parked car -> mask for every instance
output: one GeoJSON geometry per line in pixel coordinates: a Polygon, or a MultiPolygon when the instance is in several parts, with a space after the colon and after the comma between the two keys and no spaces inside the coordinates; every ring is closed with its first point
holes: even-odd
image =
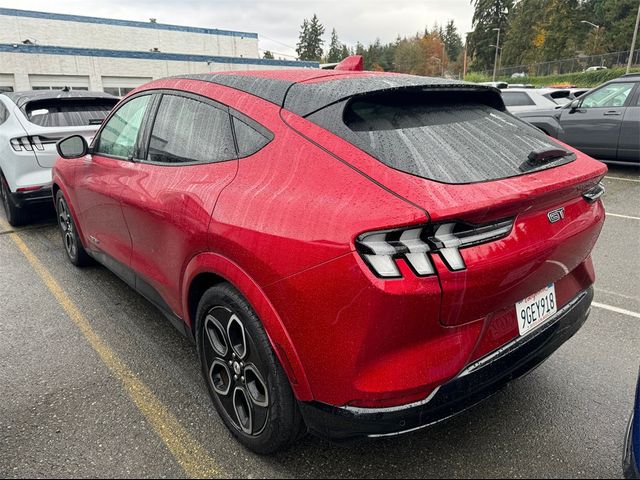
{"type": "Polygon", "coordinates": [[[538,89],[516,88],[502,89],[502,96],[504,103],[509,111],[514,114],[536,110],[547,110],[560,107],[553,99],[546,95],[538,89]]]}
{"type": "Polygon", "coordinates": [[[635,480],[640,479],[640,376],[639,374],[638,384],[636,392],[636,401],[634,411],[630,420],[625,445],[624,452],[623,469],[625,478],[635,480]]]}
{"type": "Polygon", "coordinates": [[[487,86],[489,86],[500,89],[505,89],[509,88],[509,83],[505,82],[501,82],[500,81],[496,82],[483,82],[478,85],[487,86]]]}
{"type": "Polygon", "coordinates": [[[585,72],[593,72],[605,70],[608,70],[608,67],[604,66],[591,66],[586,69],[585,72]]]}
{"type": "Polygon", "coordinates": [[[558,105],[565,105],[571,102],[576,98],[572,93],[571,89],[561,88],[541,88],[536,91],[541,94],[545,97],[551,100],[558,105]]]}
{"type": "Polygon", "coordinates": [[[55,146],[58,141],[71,134],[80,134],[91,140],[99,126],[118,99],[108,94],[82,91],[64,91],[41,90],[0,94],[0,194],[9,224],[16,226],[29,222],[29,211],[27,206],[44,202],[52,204],[51,189],[51,168],[58,157],[55,146]]]}
{"type": "Polygon", "coordinates": [[[551,109],[517,113],[520,118],[532,124],[552,136],[584,152],[593,157],[612,162],[640,164],[640,74],[629,74],[607,83],[581,96],[560,110],[551,109]]]}
{"type": "Polygon", "coordinates": [[[304,431],[335,439],[388,436],[419,429],[463,411],[539,365],[578,330],[587,318],[593,296],[594,270],[590,254],[605,219],[600,181],[606,172],[606,166],[554,140],[506,112],[498,90],[462,82],[405,75],[308,70],[186,76],[156,81],[137,89],[114,109],[89,148],[84,137],[72,136],[59,143],[53,183],[60,229],[69,261],[80,266],[94,258],[110,268],[165,313],[183,333],[197,344],[205,382],[222,420],[241,443],[260,454],[285,449],[304,431]]]}
{"type": "Polygon", "coordinates": [[[528,74],[525,72],[517,72],[513,74],[512,74],[511,78],[524,78],[528,77],[528,74]]]}

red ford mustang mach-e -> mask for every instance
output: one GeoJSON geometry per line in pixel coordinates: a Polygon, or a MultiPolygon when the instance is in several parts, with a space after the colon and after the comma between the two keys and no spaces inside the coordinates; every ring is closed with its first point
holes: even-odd
{"type": "Polygon", "coordinates": [[[167,315],[184,334],[195,340],[212,400],[226,425],[245,446],[264,454],[283,449],[305,431],[335,439],[386,436],[416,430],[463,411],[537,366],[582,327],[590,311],[595,273],[590,255],[606,217],[601,200],[604,165],[552,139],[507,113],[497,89],[454,81],[383,73],[296,70],[198,75],[155,81],[134,91],[113,110],[89,148],[81,136],[61,141],[53,183],[59,223],[68,257],[77,266],[94,259],[107,266],[167,315]]]}

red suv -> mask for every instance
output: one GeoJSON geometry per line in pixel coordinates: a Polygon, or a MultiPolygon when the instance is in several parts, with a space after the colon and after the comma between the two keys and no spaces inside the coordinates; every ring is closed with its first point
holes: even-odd
{"type": "Polygon", "coordinates": [[[498,89],[461,82],[385,73],[304,70],[197,75],[158,80],[134,91],[111,112],[90,148],[81,136],[60,141],[53,185],[60,227],[69,259],[78,266],[94,259],[108,267],[157,307],[197,345],[205,378],[214,404],[227,426],[242,443],[256,452],[269,453],[284,448],[306,431],[334,439],[386,436],[416,430],[460,412],[537,366],[582,327],[590,311],[595,273],[590,255],[606,217],[600,199],[606,166],[551,138],[507,113],[498,89]]]}

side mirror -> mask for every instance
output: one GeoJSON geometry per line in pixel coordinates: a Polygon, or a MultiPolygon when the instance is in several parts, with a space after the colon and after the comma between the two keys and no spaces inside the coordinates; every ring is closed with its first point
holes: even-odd
{"type": "Polygon", "coordinates": [[[89,151],[89,147],[85,138],[80,135],[72,135],[58,142],[56,146],[58,153],[62,158],[69,159],[80,158],[86,156],[89,151]]]}
{"type": "Polygon", "coordinates": [[[573,113],[577,111],[581,106],[582,102],[580,99],[574,99],[570,104],[570,112],[573,113]]]}

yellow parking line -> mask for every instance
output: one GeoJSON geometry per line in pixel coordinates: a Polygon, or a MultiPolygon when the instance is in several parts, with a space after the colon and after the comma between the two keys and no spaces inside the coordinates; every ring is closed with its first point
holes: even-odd
{"type": "MultiPolygon", "coordinates": [[[[106,366],[122,384],[126,392],[170,451],[178,463],[191,478],[207,478],[221,476],[222,472],[202,446],[195,441],[189,433],[153,393],[96,333],[87,320],[55,279],[20,237],[17,233],[9,233],[8,235],[28,261],[69,317],[80,330],[90,345],[98,354],[106,366]]],[[[0,229],[7,227],[6,222],[0,218],[0,229]]]]}

